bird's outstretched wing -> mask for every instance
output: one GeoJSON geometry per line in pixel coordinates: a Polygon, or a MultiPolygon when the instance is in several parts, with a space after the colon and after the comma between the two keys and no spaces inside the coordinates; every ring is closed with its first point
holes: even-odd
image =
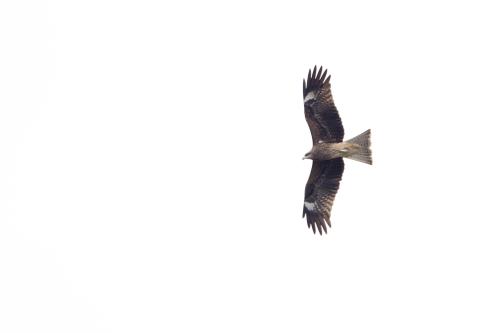
{"type": "Polygon", "coordinates": [[[305,117],[310,129],[314,145],[320,141],[329,142],[342,142],[344,135],[344,131],[341,120],[333,100],[331,92],[330,81],[331,76],[326,77],[327,71],[322,72],[322,66],[317,73],[315,65],[313,72],[309,71],[307,81],[303,79],[303,92],[305,117]]]}
{"type": "Polygon", "coordinates": [[[312,227],[314,233],[318,230],[321,235],[323,231],[327,233],[326,223],[331,227],[330,217],[332,205],[340,183],[344,169],[344,162],[342,158],[331,159],[333,160],[321,161],[313,161],[311,172],[305,188],[305,196],[303,210],[303,217],[306,215],[308,227],[312,227]]]}

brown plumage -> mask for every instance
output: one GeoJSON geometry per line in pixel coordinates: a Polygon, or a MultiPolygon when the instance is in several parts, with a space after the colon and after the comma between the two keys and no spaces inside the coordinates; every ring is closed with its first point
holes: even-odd
{"type": "Polygon", "coordinates": [[[330,85],[330,80],[331,76],[326,77],[327,69],[322,74],[322,66],[317,74],[315,65],[313,72],[309,71],[307,81],[303,79],[303,88],[304,108],[306,120],[309,126],[312,135],[313,145],[321,141],[342,142],[344,135],[344,131],[341,120],[332,97],[330,85]]]}
{"type": "Polygon", "coordinates": [[[344,132],[341,120],[331,94],[330,81],[331,76],[326,77],[327,71],[323,71],[321,66],[318,72],[315,65],[313,71],[309,70],[307,81],[303,80],[303,92],[305,117],[311,132],[313,147],[304,157],[313,160],[311,172],[305,188],[305,194],[303,210],[303,217],[306,216],[308,227],[312,227],[314,234],[317,228],[320,234],[327,233],[327,224],[331,227],[330,217],[332,205],[339,187],[344,169],[343,157],[354,159],[371,165],[370,134],[369,130],[350,140],[343,142],[344,132]]]}

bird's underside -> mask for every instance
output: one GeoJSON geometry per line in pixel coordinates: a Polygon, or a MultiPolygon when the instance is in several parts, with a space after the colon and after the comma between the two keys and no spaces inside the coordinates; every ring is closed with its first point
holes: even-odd
{"type": "Polygon", "coordinates": [[[332,98],[330,86],[330,76],[326,77],[327,71],[323,72],[321,66],[318,72],[315,66],[313,71],[309,70],[308,77],[303,83],[304,112],[306,120],[310,129],[313,143],[313,149],[303,157],[313,160],[311,171],[305,189],[305,195],[303,209],[303,215],[307,220],[308,227],[312,227],[314,233],[318,230],[320,234],[327,233],[327,225],[331,227],[330,215],[332,206],[341,181],[344,168],[343,156],[349,158],[371,164],[370,137],[370,130],[369,130],[343,143],[344,131],[341,120],[332,98]]]}
{"type": "Polygon", "coordinates": [[[355,160],[369,164],[372,164],[370,144],[370,139],[371,131],[368,130],[349,140],[342,142],[326,142],[320,141],[312,147],[312,149],[303,157],[305,158],[320,161],[343,157],[355,160]]]}

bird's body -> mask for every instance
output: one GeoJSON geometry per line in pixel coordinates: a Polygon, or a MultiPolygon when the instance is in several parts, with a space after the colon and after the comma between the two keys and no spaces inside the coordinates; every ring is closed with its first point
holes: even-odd
{"type": "Polygon", "coordinates": [[[312,149],[305,155],[303,159],[312,159],[313,163],[310,175],[306,185],[303,214],[307,219],[308,226],[313,228],[314,233],[318,229],[319,233],[327,232],[326,223],[331,227],[330,217],[332,205],[340,184],[344,168],[344,157],[372,165],[370,145],[370,129],[349,140],[343,142],[344,132],[341,120],[332,98],[330,87],[330,76],[326,77],[327,71],[322,72],[322,66],[317,73],[315,66],[313,72],[309,71],[308,77],[303,84],[304,109],[305,117],[311,132],[313,143],[312,149]]]}
{"type": "Polygon", "coordinates": [[[370,164],[372,163],[371,159],[370,142],[370,130],[367,131],[352,139],[344,142],[326,142],[320,141],[312,147],[312,148],[304,157],[304,159],[309,159],[321,161],[334,159],[335,158],[348,158],[370,164]]]}
{"type": "Polygon", "coordinates": [[[321,142],[313,146],[310,153],[310,159],[317,160],[330,160],[335,158],[344,157],[349,157],[358,153],[362,148],[360,145],[352,143],[347,142],[333,143],[329,143],[321,142]]]}

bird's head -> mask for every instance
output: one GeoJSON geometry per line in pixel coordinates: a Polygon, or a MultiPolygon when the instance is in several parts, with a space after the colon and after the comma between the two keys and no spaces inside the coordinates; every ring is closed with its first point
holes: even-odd
{"type": "Polygon", "coordinates": [[[302,160],[303,158],[303,160],[306,159],[312,159],[313,157],[312,150],[308,152],[303,156],[302,160]]]}

